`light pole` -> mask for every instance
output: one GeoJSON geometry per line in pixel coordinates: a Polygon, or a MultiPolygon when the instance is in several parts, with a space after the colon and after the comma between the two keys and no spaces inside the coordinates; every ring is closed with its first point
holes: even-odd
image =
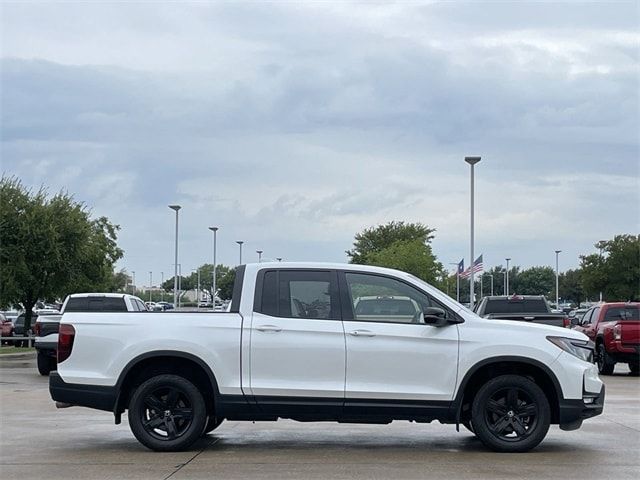
{"type": "Polygon", "coordinates": [[[559,253],[561,253],[561,250],[555,250],[556,258],[556,308],[559,308],[559,257],[559,253]]]}
{"type": "Polygon", "coordinates": [[[478,156],[471,157],[467,156],[464,161],[470,165],[470,263],[471,261],[470,270],[470,309],[473,310],[474,304],[474,289],[474,247],[474,167],[482,158],[478,156]]]}
{"type": "MultiPolygon", "coordinates": [[[[178,264],[178,291],[181,291],[181,285],[182,281],[181,274],[181,264],[178,264]]],[[[179,308],[180,307],[181,299],[179,294],[178,297],[178,301],[177,308],[179,308]]]]}
{"type": "Polygon", "coordinates": [[[236,242],[239,246],[239,265],[243,264],[242,263],[242,246],[244,242],[245,241],[236,241],[236,242]]]}
{"type": "Polygon", "coordinates": [[[164,302],[164,286],[163,288],[164,280],[164,272],[161,272],[161,301],[164,302]]]}
{"type": "Polygon", "coordinates": [[[197,282],[196,297],[197,307],[199,310],[200,306],[200,268],[196,268],[198,269],[193,269],[192,272],[197,272],[197,282]]]}
{"type": "Polygon", "coordinates": [[[150,277],[149,286],[149,302],[153,301],[152,300],[152,296],[151,292],[152,288],[152,271],[149,272],[150,277]]]}
{"type": "Polygon", "coordinates": [[[258,255],[258,262],[261,263],[261,261],[263,250],[256,250],[256,252],[258,255]]]}
{"type": "Polygon", "coordinates": [[[505,295],[508,296],[509,294],[509,263],[511,259],[512,258],[506,258],[506,268],[505,285],[505,295]]]}
{"type": "Polygon", "coordinates": [[[178,299],[178,213],[181,208],[181,205],[169,205],[169,208],[175,211],[175,248],[174,271],[174,307],[177,307],[178,299]]]}
{"type": "Polygon", "coordinates": [[[213,268],[212,291],[212,307],[215,308],[215,299],[217,287],[216,281],[217,259],[216,257],[217,253],[217,231],[220,227],[212,227],[214,226],[208,228],[213,232],[213,268]]]}
{"type": "Polygon", "coordinates": [[[132,295],[135,295],[136,291],[135,280],[135,271],[132,271],[132,295]]]}

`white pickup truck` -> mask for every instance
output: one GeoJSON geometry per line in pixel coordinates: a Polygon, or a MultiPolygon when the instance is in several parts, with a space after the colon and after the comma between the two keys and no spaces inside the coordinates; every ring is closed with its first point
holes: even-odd
{"type": "Polygon", "coordinates": [[[274,421],[281,417],[303,421],[386,423],[398,420],[463,424],[494,451],[529,451],[541,442],[552,423],[567,431],[580,428],[582,420],[602,413],[605,389],[592,362],[593,344],[581,333],[545,325],[482,319],[435,288],[409,274],[379,267],[339,264],[265,263],[238,266],[230,313],[164,312],[141,314],[131,313],[65,312],[60,325],[57,372],[50,374],[50,394],[60,408],[74,405],[112,411],[118,424],[125,409],[133,435],[144,445],[159,452],[186,449],[202,435],[216,428],[224,420],[274,421]]]}

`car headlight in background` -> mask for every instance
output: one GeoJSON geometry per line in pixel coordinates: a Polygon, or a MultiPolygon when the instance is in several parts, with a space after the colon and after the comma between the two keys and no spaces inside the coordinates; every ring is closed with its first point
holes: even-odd
{"type": "Polygon", "coordinates": [[[584,361],[592,363],[594,354],[594,343],[587,340],[578,340],[570,338],[553,336],[547,336],[547,339],[564,351],[584,361]]]}

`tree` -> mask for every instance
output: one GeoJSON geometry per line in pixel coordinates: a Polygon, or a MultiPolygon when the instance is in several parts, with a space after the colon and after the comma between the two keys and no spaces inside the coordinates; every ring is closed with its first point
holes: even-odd
{"type": "Polygon", "coordinates": [[[559,296],[563,299],[578,304],[585,298],[585,294],[581,284],[581,269],[570,270],[559,274],[559,296]]]}
{"type": "MultiPolygon", "coordinates": [[[[213,280],[213,265],[208,263],[202,265],[195,271],[186,276],[181,277],[181,295],[183,295],[185,291],[196,289],[198,286],[198,269],[200,273],[200,289],[208,291],[211,295],[213,280]]],[[[220,283],[230,270],[230,267],[220,264],[216,267],[216,287],[220,292],[220,283]]],[[[173,292],[174,282],[174,277],[171,277],[163,282],[161,286],[166,292],[173,292]]]]}
{"type": "Polygon", "coordinates": [[[514,278],[512,283],[510,272],[510,284],[514,285],[513,291],[521,295],[543,295],[548,298],[555,297],[555,272],[550,266],[536,266],[522,271],[514,278]]]}
{"type": "Polygon", "coordinates": [[[218,281],[218,296],[222,299],[231,299],[236,275],[236,270],[237,269],[233,268],[228,270],[226,274],[218,281]]]}
{"type": "Polygon", "coordinates": [[[414,240],[398,240],[387,247],[383,249],[369,253],[366,258],[368,264],[397,269],[415,275],[415,276],[435,285],[436,283],[440,282],[443,274],[443,267],[436,259],[432,252],[431,245],[425,245],[419,238],[414,240]]]}
{"type": "Polygon", "coordinates": [[[32,308],[39,299],[62,298],[68,294],[81,291],[88,292],[109,290],[113,282],[113,267],[116,261],[122,257],[123,252],[117,245],[117,232],[119,228],[104,217],[92,220],[86,206],[63,191],[51,197],[43,187],[35,192],[23,186],[17,178],[3,176],[0,180],[0,307],[11,305],[21,305],[25,311],[25,332],[31,326],[32,308]]]}
{"type": "Polygon", "coordinates": [[[350,263],[359,264],[370,264],[368,257],[371,254],[386,249],[396,242],[401,241],[418,241],[424,244],[429,244],[434,237],[435,230],[427,226],[420,223],[406,223],[402,221],[392,221],[384,225],[368,228],[361,232],[356,234],[353,249],[346,252],[350,259],[350,263]]]}
{"type": "Polygon", "coordinates": [[[594,245],[599,249],[601,253],[581,256],[581,284],[587,296],[591,298],[597,298],[601,292],[605,301],[613,301],[640,300],[640,235],[617,235],[611,240],[598,242],[594,245]]]}

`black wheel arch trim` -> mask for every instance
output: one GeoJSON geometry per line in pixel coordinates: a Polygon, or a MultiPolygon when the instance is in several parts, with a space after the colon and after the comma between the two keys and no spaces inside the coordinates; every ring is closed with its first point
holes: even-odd
{"type": "Polygon", "coordinates": [[[470,380],[476,372],[482,368],[492,364],[505,363],[523,363],[541,369],[550,379],[554,387],[559,406],[564,399],[561,386],[556,376],[548,366],[537,360],[526,357],[516,356],[498,356],[485,359],[473,365],[466,373],[461,382],[451,407],[454,410],[450,413],[454,416],[457,427],[460,423],[460,418],[465,391],[470,380]]]}

